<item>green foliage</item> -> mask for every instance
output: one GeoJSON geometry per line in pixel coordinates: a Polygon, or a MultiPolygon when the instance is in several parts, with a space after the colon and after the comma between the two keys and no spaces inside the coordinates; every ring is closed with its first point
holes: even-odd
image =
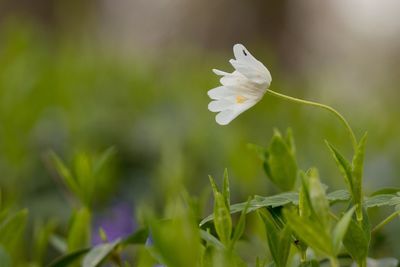
{"type": "Polygon", "coordinates": [[[28,210],[24,209],[6,218],[0,222],[0,244],[4,249],[4,255],[8,254],[12,255],[18,247],[20,241],[23,236],[23,232],[26,226],[28,217],[28,210]]]}
{"type": "Polygon", "coordinates": [[[295,184],[297,177],[297,165],[295,155],[295,151],[293,138],[290,130],[289,129],[286,138],[282,137],[280,133],[276,130],[268,148],[265,152],[264,169],[266,173],[273,183],[277,186],[284,191],[288,191],[292,190],[295,184]]]}
{"type": "Polygon", "coordinates": [[[365,211],[364,212],[363,220],[361,223],[353,218],[350,222],[348,230],[344,238],[343,243],[347,250],[356,262],[361,265],[365,262],[368,255],[369,246],[371,237],[371,230],[367,215],[365,211]]]}
{"type": "Polygon", "coordinates": [[[91,216],[90,212],[86,207],[82,207],[77,211],[75,213],[72,217],[69,230],[67,244],[69,252],[75,251],[89,246],[91,230],[90,224],[91,222],[91,216]]]}
{"type": "Polygon", "coordinates": [[[176,202],[169,204],[174,206],[174,213],[172,219],[162,220],[150,218],[150,230],[153,241],[154,254],[161,263],[170,266],[182,267],[187,266],[196,266],[200,258],[200,235],[197,227],[190,212],[186,209],[181,201],[177,200],[176,202]],[[172,242],[174,245],[170,246],[172,242]]]}
{"type": "MultiPolygon", "coordinates": [[[[261,158],[267,176],[283,193],[270,196],[271,188],[263,188],[266,182],[259,178],[253,161],[242,152],[243,142],[249,135],[256,140],[264,138],[259,121],[244,120],[223,129],[210,127],[211,119],[204,111],[205,95],[202,89],[211,86],[210,79],[204,75],[204,57],[173,57],[166,52],[167,61],[144,62],[140,56],[121,60],[103,54],[103,50],[72,36],[63,33],[57,38],[50,38],[43,32],[33,32],[31,23],[20,23],[1,31],[0,76],[0,158],[2,194],[0,212],[0,266],[49,266],[56,267],[81,265],[88,266],[111,265],[149,267],[162,264],[168,266],[232,267],[239,266],[324,266],[337,255],[362,266],[394,266],[396,261],[372,260],[367,256],[387,253],[388,243],[380,248],[370,247],[372,232],[377,232],[399,215],[400,205],[399,188],[383,188],[366,197],[362,186],[366,136],[360,139],[352,161],[348,160],[332,145],[328,145],[347,186],[347,190],[341,189],[327,193],[325,183],[337,187],[336,176],[329,168],[303,121],[310,114],[303,114],[296,108],[282,112],[272,101],[252,111],[259,115],[271,114],[265,121],[266,128],[290,119],[301,138],[296,150],[292,131],[288,130],[284,137],[276,130],[267,148],[252,146],[261,158]],[[107,195],[114,199],[133,199],[135,212],[141,200],[154,207],[154,214],[143,221],[136,217],[139,230],[110,243],[103,234],[103,244],[92,247],[90,237],[94,217],[103,211],[107,195]],[[196,196],[205,184],[204,174],[222,163],[221,158],[229,159],[228,165],[237,178],[230,189],[228,174],[225,170],[220,191],[212,179],[214,202],[212,215],[203,218],[212,208],[199,202],[194,205],[188,199],[176,201],[183,186],[190,186],[189,191],[196,196]],[[303,174],[300,189],[296,188],[300,162],[317,162],[321,165],[322,183],[315,169],[303,174]],[[88,152],[114,144],[122,155],[118,175],[113,172],[112,159],[116,151],[111,148],[98,155],[88,152]],[[45,169],[55,169],[65,188],[58,188],[45,169]],[[160,154],[168,157],[166,170],[156,171],[160,154]],[[61,156],[50,152],[50,162],[40,156],[51,147],[61,156]],[[159,177],[176,180],[171,191],[159,177]],[[382,221],[378,218],[389,208],[396,211],[382,221]],[[62,197],[66,187],[68,200],[73,200],[70,210],[62,197]],[[373,222],[381,221],[371,230],[368,217],[374,215],[373,222]],[[119,262],[120,254],[128,255],[127,262],[119,262]],[[247,198],[248,192],[263,194],[247,198]],[[23,206],[30,209],[28,222],[26,209],[19,211],[23,206]],[[252,215],[256,210],[262,220],[252,215]],[[167,143],[168,153],[163,150],[167,143]]],[[[316,134],[323,133],[339,147],[343,144],[334,124],[321,118],[312,118],[316,134]]],[[[390,155],[382,155],[381,148],[396,143],[388,133],[378,142],[371,142],[372,155],[387,161],[390,155]]],[[[396,173],[398,164],[395,157],[390,163],[392,168],[372,177],[374,182],[389,173],[396,173]]],[[[398,232],[389,232],[394,238],[398,232]]],[[[179,48],[179,54],[186,50],[179,48]]]]}
{"type": "Polygon", "coordinates": [[[84,248],[86,249],[81,249],[62,256],[56,259],[51,263],[46,267],[66,267],[70,266],[74,263],[90,250],[89,248],[84,248]]]}
{"type": "Polygon", "coordinates": [[[345,180],[348,185],[350,191],[355,205],[357,205],[356,214],[357,214],[357,218],[360,222],[362,219],[363,197],[362,188],[363,172],[363,168],[365,153],[365,147],[367,134],[365,134],[359,143],[355,152],[353,159],[352,164],[347,161],[344,156],[341,155],[339,151],[327,142],[328,147],[329,147],[336,162],[345,180]]]}
{"type": "Polygon", "coordinates": [[[367,134],[365,134],[359,143],[352,162],[352,173],[354,181],[353,182],[354,187],[353,188],[353,195],[354,201],[357,206],[356,214],[357,218],[360,222],[362,220],[363,212],[362,213],[363,207],[363,195],[362,190],[363,184],[362,186],[363,176],[363,169],[365,154],[365,149],[367,134]]]}
{"type": "Polygon", "coordinates": [[[232,221],[229,207],[227,204],[226,196],[219,192],[212,177],[210,175],[210,181],[213,186],[214,200],[214,222],[215,228],[219,238],[224,245],[228,247],[230,244],[231,235],[232,231],[232,221]]]}
{"type": "Polygon", "coordinates": [[[291,243],[292,239],[291,232],[288,226],[283,227],[277,225],[277,223],[273,217],[268,211],[264,210],[260,210],[259,213],[264,223],[266,229],[269,248],[275,264],[278,267],[285,267],[287,263],[290,251],[291,243]]]}
{"type": "Polygon", "coordinates": [[[0,266],[5,267],[10,267],[12,266],[11,261],[11,259],[9,255],[0,244],[0,266]]]}
{"type": "Polygon", "coordinates": [[[301,206],[302,212],[298,213],[292,210],[285,210],[285,218],[290,228],[295,232],[299,239],[303,241],[309,246],[315,250],[331,258],[336,258],[340,251],[342,242],[348,230],[351,219],[356,207],[354,207],[346,212],[334,227],[332,218],[328,200],[325,194],[325,190],[319,180],[317,169],[310,169],[307,174],[302,176],[302,196],[301,206]]]}
{"type": "Polygon", "coordinates": [[[100,266],[100,265],[113,251],[120,242],[120,240],[117,240],[111,243],[101,244],[96,246],[91,249],[89,253],[85,256],[82,263],[82,267],[93,267],[100,266]]]}
{"type": "Polygon", "coordinates": [[[73,168],[69,168],[65,164],[54,152],[50,152],[49,155],[54,167],[58,173],[59,176],[70,191],[82,204],[90,208],[93,204],[93,201],[105,190],[110,186],[110,177],[108,173],[107,165],[115,153],[115,149],[112,147],[97,156],[93,156],[86,153],[77,153],[73,160],[73,168]]]}

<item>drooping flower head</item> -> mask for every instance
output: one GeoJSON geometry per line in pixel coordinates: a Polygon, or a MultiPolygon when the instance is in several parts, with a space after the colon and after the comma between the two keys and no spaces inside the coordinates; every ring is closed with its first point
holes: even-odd
{"type": "Polygon", "coordinates": [[[235,58],[229,61],[235,69],[231,74],[217,69],[213,69],[213,72],[221,77],[220,81],[222,85],[208,91],[208,95],[213,100],[208,104],[208,109],[213,112],[219,112],[216,116],[216,122],[221,125],[227,125],[241,113],[255,105],[261,99],[268,88],[272,80],[271,75],[267,68],[259,61],[251,55],[249,51],[241,44],[235,44],[233,50],[235,58]]]}

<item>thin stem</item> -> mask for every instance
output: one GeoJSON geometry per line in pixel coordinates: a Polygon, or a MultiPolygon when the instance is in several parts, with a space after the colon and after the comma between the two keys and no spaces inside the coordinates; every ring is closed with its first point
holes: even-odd
{"type": "Polygon", "coordinates": [[[319,103],[305,100],[296,98],[279,93],[269,89],[266,92],[272,95],[289,101],[307,105],[318,107],[329,111],[335,115],[341,122],[345,127],[348,133],[352,143],[354,151],[356,151],[357,147],[357,140],[353,131],[346,119],[337,111],[333,108],[327,105],[326,105],[319,103]]]}
{"type": "Polygon", "coordinates": [[[397,215],[400,215],[400,210],[398,211],[396,211],[390,215],[385,219],[377,225],[375,226],[371,232],[373,233],[380,229],[391,221],[397,217],[397,215]]]}

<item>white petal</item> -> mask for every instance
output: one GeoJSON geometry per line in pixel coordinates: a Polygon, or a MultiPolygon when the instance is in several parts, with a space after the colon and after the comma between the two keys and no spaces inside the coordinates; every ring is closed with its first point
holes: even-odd
{"type": "Polygon", "coordinates": [[[215,100],[223,98],[234,95],[235,93],[235,91],[230,89],[230,88],[224,86],[221,86],[217,87],[208,91],[208,95],[211,99],[215,99],[215,100]]]}
{"type": "Polygon", "coordinates": [[[216,69],[211,70],[217,75],[222,76],[231,74],[226,72],[216,69]]]}
{"type": "Polygon", "coordinates": [[[249,100],[244,103],[240,104],[235,104],[232,109],[230,109],[224,110],[217,114],[216,118],[216,122],[221,125],[226,125],[228,124],[234,119],[242,113],[251,107],[255,105],[258,101],[254,100],[249,100]]]}
{"type": "Polygon", "coordinates": [[[234,110],[225,110],[217,114],[216,118],[216,122],[221,125],[225,125],[229,124],[232,120],[238,116],[234,110]]]}
{"type": "Polygon", "coordinates": [[[236,70],[237,70],[254,82],[262,84],[266,84],[268,87],[271,82],[272,78],[267,68],[259,61],[241,44],[234,44],[233,50],[236,60],[230,60],[230,62],[236,70]]]}
{"type": "Polygon", "coordinates": [[[265,84],[267,88],[270,85],[271,81],[271,76],[269,72],[264,66],[260,67],[253,64],[249,64],[245,62],[231,59],[230,61],[229,61],[234,68],[239,72],[250,80],[255,83],[261,84],[265,84]]]}
{"type": "Polygon", "coordinates": [[[246,82],[247,78],[237,71],[234,71],[234,72],[228,75],[223,76],[220,80],[221,84],[227,86],[236,86],[240,83],[246,82]]]}
{"type": "Polygon", "coordinates": [[[249,61],[250,60],[255,59],[250,53],[244,46],[245,45],[239,44],[235,44],[233,47],[233,49],[234,55],[237,60],[249,61]]]}
{"type": "Polygon", "coordinates": [[[208,109],[213,112],[217,112],[225,110],[231,108],[236,104],[225,99],[222,99],[220,100],[211,101],[208,106],[208,109]]]}

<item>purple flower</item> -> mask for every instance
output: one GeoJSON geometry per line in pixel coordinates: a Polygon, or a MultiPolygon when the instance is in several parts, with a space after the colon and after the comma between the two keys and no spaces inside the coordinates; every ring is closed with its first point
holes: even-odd
{"type": "Polygon", "coordinates": [[[104,242],[99,235],[99,229],[102,228],[106,234],[109,242],[111,242],[119,238],[125,237],[133,232],[135,225],[133,217],[133,213],[131,207],[128,203],[124,202],[120,202],[113,206],[105,212],[101,214],[95,215],[93,222],[92,244],[96,245],[104,242]]]}

